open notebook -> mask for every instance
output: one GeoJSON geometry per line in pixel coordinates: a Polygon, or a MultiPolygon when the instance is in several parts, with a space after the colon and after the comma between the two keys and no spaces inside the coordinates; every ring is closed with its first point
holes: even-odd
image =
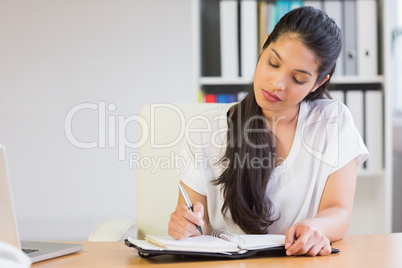
{"type": "MultiPolygon", "coordinates": [[[[252,235],[240,235],[234,234],[222,229],[213,231],[211,235],[191,237],[180,240],[176,240],[169,236],[160,236],[146,235],[145,240],[140,240],[129,238],[125,240],[127,246],[136,248],[140,257],[150,257],[160,255],[194,255],[233,258],[243,258],[251,256],[264,251],[281,251],[285,255],[285,236],[272,234],[252,235]]],[[[336,253],[340,250],[332,248],[332,253],[336,253]]]]}
{"type": "Polygon", "coordinates": [[[253,255],[261,251],[274,250],[284,250],[285,239],[285,235],[273,235],[269,234],[265,235],[239,235],[233,234],[225,230],[216,230],[210,235],[191,237],[177,241],[169,236],[160,236],[146,235],[145,240],[140,240],[129,238],[125,241],[127,246],[133,247],[137,249],[140,256],[147,257],[158,255],[174,254],[183,255],[196,255],[217,256],[235,258],[253,255]]]}

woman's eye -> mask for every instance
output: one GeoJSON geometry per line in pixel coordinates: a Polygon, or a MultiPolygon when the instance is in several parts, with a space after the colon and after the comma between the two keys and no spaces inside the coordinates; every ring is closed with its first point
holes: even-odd
{"type": "Polygon", "coordinates": [[[297,80],[294,76],[293,78],[295,82],[296,83],[300,85],[306,84],[305,83],[305,81],[301,81],[297,80]]]}
{"type": "Polygon", "coordinates": [[[280,66],[273,64],[269,59],[268,63],[269,65],[275,68],[278,68],[280,66]]]}

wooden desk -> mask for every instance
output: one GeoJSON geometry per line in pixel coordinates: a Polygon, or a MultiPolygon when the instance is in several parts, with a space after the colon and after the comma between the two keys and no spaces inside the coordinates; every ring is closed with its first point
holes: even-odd
{"type": "Polygon", "coordinates": [[[83,244],[84,249],[79,253],[37,263],[32,266],[33,268],[54,267],[134,267],[141,266],[172,267],[254,267],[258,266],[279,267],[320,267],[339,267],[343,268],[354,267],[373,267],[377,268],[396,267],[402,267],[402,233],[396,233],[394,234],[354,236],[348,236],[344,240],[334,243],[333,247],[341,249],[341,253],[323,257],[298,257],[276,256],[259,256],[247,259],[236,260],[210,259],[173,256],[162,256],[145,259],[139,257],[135,249],[125,246],[123,242],[78,242],[83,244]]]}

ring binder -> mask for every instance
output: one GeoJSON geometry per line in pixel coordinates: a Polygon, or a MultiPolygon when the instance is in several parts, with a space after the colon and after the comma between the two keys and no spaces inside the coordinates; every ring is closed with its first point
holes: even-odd
{"type": "Polygon", "coordinates": [[[218,230],[214,230],[211,234],[211,236],[217,237],[226,241],[231,242],[237,244],[240,248],[244,248],[245,244],[246,244],[245,239],[241,236],[230,232],[224,229],[216,229],[218,230]]]}

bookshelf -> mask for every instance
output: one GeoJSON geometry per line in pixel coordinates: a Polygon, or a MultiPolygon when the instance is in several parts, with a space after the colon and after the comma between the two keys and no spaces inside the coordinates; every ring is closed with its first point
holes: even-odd
{"type": "MultiPolygon", "coordinates": [[[[357,96],[361,95],[364,111],[360,111],[365,121],[362,125],[362,135],[369,149],[371,162],[367,161],[364,168],[358,170],[357,186],[353,218],[349,233],[354,234],[383,233],[391,232],[392,228],[392,113],[391,109],[392,99],[390,92],[392,87],[390,75],[391,43],[390,24],[388,20],[391,8],[388,0],[364,0],[346,1],[336,0],[316,1],[306,1],[308,2],[321,5],[322,10],[327,3],[334,10],[334,3],[355,3],[356,12],[361,11],[362,3],[373,1],[376,17],[373,27],[377,28],[375,40],[364,40],[364,43],[375,43],[374,49],[375,61],[375,67],[366,62],[360,63],[360,68],[367,68],[362,74],[356,71],[350,75],[350,70],[343,68],[342,73],[338,73],[332,78],[333,92],[337,97],[353,110],[357,104],[353,102],[357,96]],[[367,124],[371,124],[371,118],[378,120],[372,127],[373,131],[367,128],[367,124]],[[377,99],[381,99],[379,104],[371,103],[377,99]],[[378,113],[373,113],[372,109],[378,109],[378,113]],[[366,166],[372,164],[372,169],[366,166]]],[[[205,94],[222,94],[243,92],[252,81],[252,76],[241,76],[241,56],[239,56],[239,64],[238,73],[232,77],[222,76],[220,56],[220,33],[222,29],[219,24],[220,9],[219,4],[221,0],[192,0],[193,47],[194,67],[193,91],[194,101],[203,102],[205,94]]],[[[239,36],[241,27],[239,19],[241,12],[240,0],[236,2],[238,6],[237,27],[239,36]]],[[[343,66],[349,66],[347,52],[343,50],[344,60],[343,66]]],[[[278,1],[270,0],[266,1],[257,0],[258,9],[261,2],[274,4],[278,1]]],[[[363,38],[358,26],[356,27],[355,38],[363,38]]],[[[367,11],[364,9],[364,15],[369,17],[367,11]]],[[[356,43],[356,50],[362,49],[356,43]]],[[[362,30],[366,35],[371,31],[362,30]]],[[[360,25],[363,23],[355,21],[356,25],[360,25]]],[[[242,49],[238,48],[238,56],[242,49]]],[[[343,8],[341,14],[345,13],[343,8]]]]}
{"type": "MultiPolygon", "coordinates": [[[[384,84],[384,75],[376,75],[378,76],[370,77],[348,76],[336,77],[332,78],[331,82],[336,85],[343,84],[384,84]]],[[[199,77],[199,84],[203,86],[204,85],[244,85],[248,85],[251,81],[251,79],[244,78],[238,77],[240,78],[225,78],[214,76],[216,77],[199,77]]]]}

